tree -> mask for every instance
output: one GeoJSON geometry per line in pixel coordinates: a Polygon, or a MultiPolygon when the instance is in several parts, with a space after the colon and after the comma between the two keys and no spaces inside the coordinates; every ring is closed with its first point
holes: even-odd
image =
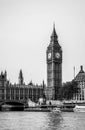
{"type": "Polygon", "coordinates": [[[63,85],[59,90],[59,96],[60,100],[64,100],[62,99],[68,100],[72,99],[74,95],[78,93],[80,89],[78,86],[78,83],[77,82],[73,80],[74,81],[64,83],[63,85]]]}

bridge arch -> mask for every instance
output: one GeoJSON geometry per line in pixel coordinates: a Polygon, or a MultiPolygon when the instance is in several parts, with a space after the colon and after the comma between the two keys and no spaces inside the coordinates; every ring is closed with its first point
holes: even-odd
{"type": "Polygon", "coordinates": [[[5,111],[5,110],[18,111],[23,111],[25,106],[25,104],[21,102],[15,101],[4,101],[0,103],[0,110],[5,111]]]}
{"type": "Polygon", "coordinates": [[[18,106],[24,106],[24,103],[17,101],[4,101],[0,103],[1,106],[5,104],[9,105],[18,106]]]}

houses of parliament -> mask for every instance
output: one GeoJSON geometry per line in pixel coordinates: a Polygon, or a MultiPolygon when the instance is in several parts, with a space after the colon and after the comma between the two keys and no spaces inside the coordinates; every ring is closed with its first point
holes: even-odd
{"type": "Polygon", "coordinates": [[[18,78],[18,82],[17,84],[13,84],[8,81],[7,76],[7,72],[1,72],[0,77],[0,101],[3,100],[14,101],[12,100],[19,101],[24,101],[28,99],[32,100],[32,101],[36,102],[41,98],[45,97],[48,100],[57,100],[58,98],[58,91],[59,89],[62,85],[62,49],[60,45],[59,46],[58,37],[56,33],[55,26],[54,24],[52,33],[51,35],[50,42],[47,48],[46,53],[47,72],[47,85],[44,84],[44,80],[41,85],[34,85],[31,81],[30,83],[26,85],[24,82],[24,79],[22,70],[20,70],[18,78]]]}

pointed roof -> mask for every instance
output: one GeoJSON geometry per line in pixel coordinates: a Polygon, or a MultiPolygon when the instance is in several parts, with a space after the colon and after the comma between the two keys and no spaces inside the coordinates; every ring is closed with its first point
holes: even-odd
{"type": "Polygon", "coordinates": [[[33,86],[32,79],[29,84],[29,85],[33,86]]]}
{"type": "Polygon", "coordinates": [[[55,24],[53,24],[53,31],[51,37],[51,41],[55,41],[54,40],[56,41],[58,37],[56,33],[55,26],[55,24]]]}
{"type": "Polygon", "coordinates": [[[18,80],[19,78],[19,84],[22,85],[24,80],[22,70],[21,68],[19,74],[18,80]]]}
{"type": "Polygon", "coordinates": [[[59,50],[63,51],[62,50],[62,49],[58,41],[58,38],[55,27],[55,24],[53,24],[53,29],[50,39],[51,37],[50,42],[50,43],[47,48],[47,51],[53,48],[59,50]]]}
{"type": "Polygon", "coordinates": [[[80,66],[80,70],[78,74],[77,75],[74,80],[77,81],[81,82],[84,81],[85,81],[85,72],[83,70],[83,66],[80,66]]]}
{"type": "Polygon", "coordinates": [[[21,79],[23,76],[22,69],[20,69],[19,76],[21,79]]]}
{"type": "Polygon", "coordinates": [[[18,76],[19,80],[24,80],[23,73],[22,74],[22,69],[20,69],[19,76],[19,78],[18,76]]]}

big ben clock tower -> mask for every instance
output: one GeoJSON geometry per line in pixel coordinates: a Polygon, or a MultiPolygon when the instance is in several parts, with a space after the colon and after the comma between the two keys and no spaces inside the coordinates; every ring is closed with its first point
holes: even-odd
{"type": "Polygon", "coordinates": [[[50,43],[48,47],[47,48],[46,54],[47,60],[47,85],[46,92],[46,96],[48,100],[57,100],[59,98],[58,95],[59,88],[62,86],[62,51],[61,46],[60,46],[58,41],[58,37],[55,30],[55,24],[53,27],[53,31],[51,37],[50,43]]]}

